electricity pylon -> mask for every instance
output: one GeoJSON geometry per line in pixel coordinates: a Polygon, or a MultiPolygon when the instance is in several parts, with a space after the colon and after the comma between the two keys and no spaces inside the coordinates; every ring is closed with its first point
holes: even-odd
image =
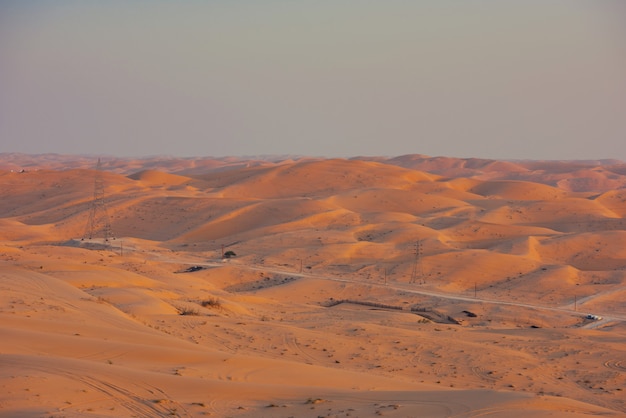
{"type": "Polygon", "coordinates": [[[422,278],[422,268],[421,264],[422,250],[422,245],[421,240],[415,243],[415,248],[414,253],[415,257],[414,259],[410,283],[416,283],[418,278],[422,278]]]}
{"type": "Polygon", "coordinates": [[[104,198],[104,183],[101,172],[101,161],[98,159],[95,176],[93,198],[87,223],[82,240],[86,238],[91,239],[98,233],[102,233],[106,243],[111,239],[115,239],[112,230],[104,198]]]}

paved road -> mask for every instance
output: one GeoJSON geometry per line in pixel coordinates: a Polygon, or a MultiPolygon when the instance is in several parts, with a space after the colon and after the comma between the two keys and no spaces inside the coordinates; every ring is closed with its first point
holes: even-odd
{"type": "MultiPolygon", "coordinates": [[[[330,281],[355,284],[367,284],[371,286],[381,287],[435,298],[471,302],[479,302],[488,304],[512,306],[540,310],[567,313],[578,317],[587,314],[574,310],[572,304],[554,307],[533,304],[514,301],[508,301],[485,298],[480,296],[476,297],[458,294],[454,294],[421,288],[417,285],[394,283],[387,284],[371,282],[365,282],[350,278],[346,278],[287,270],[265,266],[254,266],[240,263],[236,260],[232,259],[227,261],[241,268],[256,271],[268,272],[295,277],[311,278],[330,281]]],[[[626,322],[626,315],[621,315],[608,312],[592,312],[604,319],[586,324],[582,328],[592,329],[600,327],[612,322],[626,322]]],[[[225,262],[197,262],[179,259],[169,259],[165,260],[159,257],[160,261],[209,267],[223,266],[225,262]]],[[[614,289],[609,291],[590,296],[580,300],[580,303],[610,293],[614,293],[622,289],[614,289]]]]}

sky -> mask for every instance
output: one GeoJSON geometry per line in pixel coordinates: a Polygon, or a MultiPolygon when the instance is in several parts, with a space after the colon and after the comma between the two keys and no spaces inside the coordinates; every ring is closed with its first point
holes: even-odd
{"type": "Polygon", "coordinates": [[[504,159],[626,159],[626,3],[622,0],[201,0],[177,1],[153,0],[0,0],[0,152],[107,155],[134,157],[162,155],[178,157],[288,155],[329,157],[423,155],[504,159]]]}

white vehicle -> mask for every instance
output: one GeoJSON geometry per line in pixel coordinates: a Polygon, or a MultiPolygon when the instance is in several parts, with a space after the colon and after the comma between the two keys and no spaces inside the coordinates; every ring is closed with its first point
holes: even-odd
{"type": "Polygon", "coordinates": [[[594,320],[599,321],[597,320],[602,320],[602,317],[597,315],[589,314],[586,317],[586,319],[594,320]]]}

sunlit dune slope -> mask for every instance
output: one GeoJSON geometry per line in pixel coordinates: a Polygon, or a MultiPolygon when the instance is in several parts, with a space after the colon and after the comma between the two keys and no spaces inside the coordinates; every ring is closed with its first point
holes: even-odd
{"type": "Polygon", "coordinates": [[[191,183],[192,179],[188,177],[166,173],[164,172],[153,170],[144,170],[127,177],[130,179],[140,181],[148,185],[157,185],[176,186],[187,183],[191,183]]]}
{"type": "Polygon", "coordinates": [[[626,187],[626,164],[618,160],[592,160],[570,161],[564,160],[556,161],[526,160],[504,161],[470,158],[432,157],[414,154],[382,159],[374,159],[377,161],[428,172],[451,178],[462,177],[483,180],[508,180],[525,181],[553,186],[566,191],[578,192],[607,191],[626,187]]]}
{"type": "Polygon", "coordinates": [[[57,155],[40,159],[13,156],[0,167],[15,167],[20,161],[34,165],[24,172],[0,171],[0,416],[171,416],[270,417],[310,416],[549,417],[623,416],[626,411],[626,327],[626,193],[619,187],[626,173],[617,161],[563,162],[516,162],[419,156],[336,159],[289,158],[270,160],[213,159],[104,161],[99,172],[90,168],[89,158],[78,158],[64,166],[57,155]]]}
{"type": "Polygon", "coordinates": [[[342,160],[337,159],[286,164],[282,164],[274,168],[261,170],[255,169],[251,170],[249,176],[240,179],[222,188],[221,196],[228,197],[279,198],[298,196],[305,197],[331,195],[344,191],[379,186],[392,189],[403,189],[410,188],[414,183],[422,181],[431,181],[438,177],[414,170],[409,170],[380,163],[342,160]]]}
{"type": "Polygon", "coordinates": [[[619,190],[609,191],[602,194],[595,199],[605,207],[605,208],[611,212],[617,217],[622,218],[626,217],[626,190],[622,189],[619,190]]]}
{"type": "MultiPolygon", "coordinates": [[[[619,191],[588,197],[540,184],[518,181],[482,181],[474,179],[442,179],[436,176],[379,163],[342,160],[316,160],[300,162],[287,162],[277,166],[247,168],[231,173],[214,173],[201,180],[149,170],[127,177],[103,173],[102,181],[106,183],[106,203],[110,221],[116,234],[178,245],[191,243],[215,249],[226,243],[239,242],[244,245],[271,241],[272,235],[281,239],[271,247],[278,256],[301,242],[307,250],[331,246],[342,263],[356,254],[375,254],[377,250],[342,250],[341,246],[357,245],[363,248],[363,242],[385,244],[377,249],[401,264],[403,253],[417,240],[427,238],[443,244],[441,251],[468,248],[506,248],[508,240],[526,236],[559,237],[562,233],[589,232],[594,229],[611,230],[622,228],[623,199],[619,191]],[[333,239],[324,239],[320,231],[332,232],[333,239]]],[[[87,215],[93,208],[93,171],[69,171],[61,172],[3,173],[10,186],[2,190],[4,201],[3,209],[6,237],[16,239],[22,230],[25,236],[44,241],[78,238],[84,235],[87,215]],[[28,225],[37,225],[37,229],[26,231],[28,225]]],[[[540,254],[540,260],[555,258],[540,254]]],[[[608,262],[620,267],[621,260],[608,262]]],[[[569,263],[572,257],[562,256],[569,263]]],[[[403,257],[410,261],[410,253],[403,257]]]]}
{"type": "Polygon", "coordinates": [[[482,182],[469,190],[474,193],[484,196],[490,196],[504,199],[525,200],[550,200],[565,196],[566,192],[549,186],[530,182],[512,181],[488,181],[482,182]]]}

